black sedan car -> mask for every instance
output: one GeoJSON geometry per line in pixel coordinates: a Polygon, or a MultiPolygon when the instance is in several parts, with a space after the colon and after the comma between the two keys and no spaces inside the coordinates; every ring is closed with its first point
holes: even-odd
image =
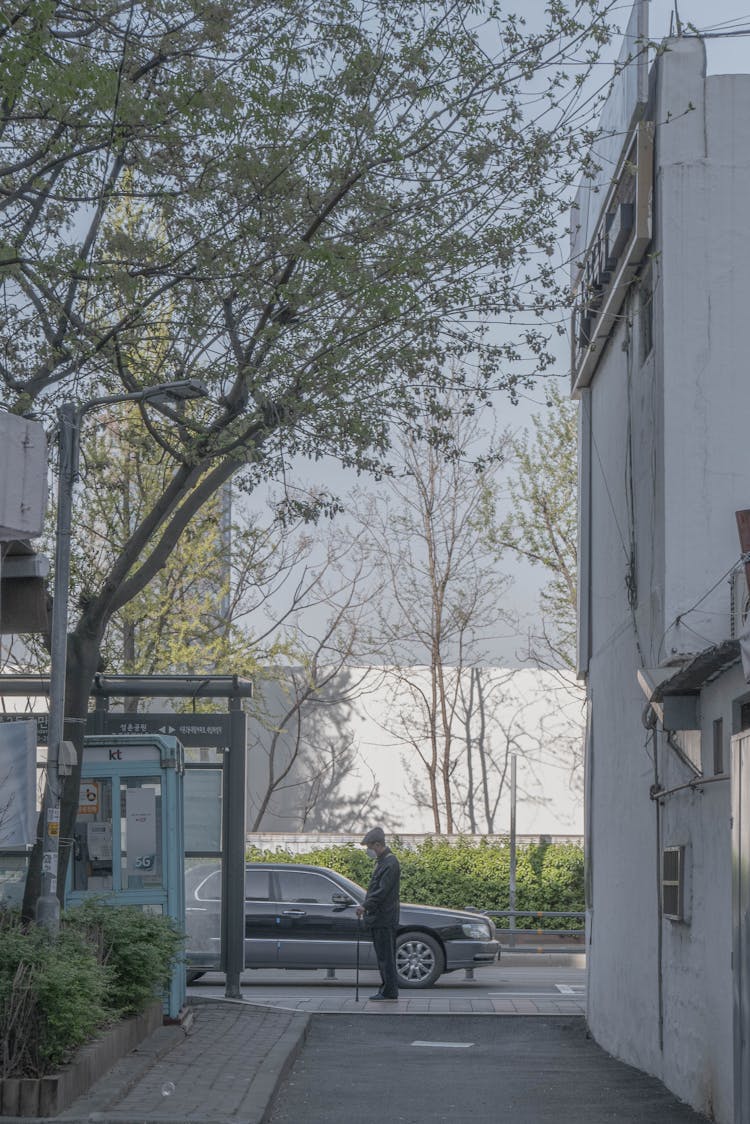
{"type": "MultiPolygon", "coordinates": [[[[361,969],[377,969],[373,946],[366,926],[357,919],[356,908],[366,897],[363,888],[341,875],[326,868],[302,864],[274,863],[248,863],[245,876],[245,968],[285,968],[292,969],[355,968],[359,941],[359,961],[361,969]]],[[[427,988],[444,972],[496,963],[500,952],[493,921],[479,912],[401,904],[396,951],[399,985],[403,988],[427,988]]],[[[204,864],[187,872],[186,916],[188,981],[192,981],[219,964],[221,871],[204,864]]]]}

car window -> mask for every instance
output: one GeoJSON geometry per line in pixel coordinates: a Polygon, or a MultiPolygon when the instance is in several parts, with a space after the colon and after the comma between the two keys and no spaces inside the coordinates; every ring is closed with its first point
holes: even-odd
{"type": "Polygon", "coordinates": [[[364,898],[366,891],[360,886],[344,876],[338,873],[338,882],[337,889],[349,893],[355,901],[360,901],[364,898]]]}
{"type": "Polygon", "coordinates": [[[333,894],[341,890],[336,884],[326,877],[313,872],[296,871],[277,872],[279,878],[281,901],[296,903],[318,903],[331,904],[333,894]]]}
{"type": "Polygon", "coordinates": [[[266,901],[270,900],[270,872],[266,870],[246,870],[245,875],[245,899],[253,901],[266,901]]]}
{"type": "Polygon", "coordinates": [[[221,898],[221,870],[216,870],[207,877],[196,889],[195,896],[198,900],[217,900],[221,898]]]}

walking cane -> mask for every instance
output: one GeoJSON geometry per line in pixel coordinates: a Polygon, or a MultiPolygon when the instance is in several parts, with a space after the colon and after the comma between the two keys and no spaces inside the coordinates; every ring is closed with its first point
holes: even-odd
{"type": "Polygon", "coordinates": [[[355,1002],[359,1003],[359,980],[360,958],[360,940],[361,920],[358,915],[357,920],[356,956],[355,989],[355,1002]]]}

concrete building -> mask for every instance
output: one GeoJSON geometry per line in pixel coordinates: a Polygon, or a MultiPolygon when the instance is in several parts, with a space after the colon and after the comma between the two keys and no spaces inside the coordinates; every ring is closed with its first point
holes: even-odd
{"type": "MultiPolygon", "coordinates": [[[[630,64],[608,113],[598,184],[584,184],[575,211],[573,391],[581,404],[579,671],[588,693],[586,769],[588,1018],[595,1039],[612,1054],[659,1077],[677,1095],[721,1124],[750,1121],[750,968],[747,911],[750,896],[749,791],[743,731],[750,727],[750,696],[737,639],[747,607],[744,558],[735,513],[750,506],[748,315],[750,296],[750,75],[706,75],[704,43],[696,37],[668,39],[649,70],[642,58],[630,64]]],[[[637,4],[629,33],[643,32],[645,5],[637,4]]]]}

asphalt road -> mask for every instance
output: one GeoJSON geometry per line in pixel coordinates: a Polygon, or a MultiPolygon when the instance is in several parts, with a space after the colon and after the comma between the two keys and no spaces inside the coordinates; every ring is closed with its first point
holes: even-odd
{"type": "Polygon", "coordinates": [[[474,1124],[479,1120],[491,1120],[496,1124],[696,1124],[703,1119],[670,1095],[659,1082],[612,1059],[587,1037],[584,1020],[577,1018],[493,1018],[465,1016],[384,1016],[372,1020],[348,1016],[314,1015],[305,1046],[274,1101],[268,1124],[474,1124]]]}
{"type": "MultiPolygon", "coordinates": [[[[496,966],[477,969],[473,979],[466,979],[464,971],[443,975],[432,988],[403,990],[401,996],[415,998],[467,1000],[491,997],[518,999],[554,999],[574,995],[584,1001],[586,989],[586,975],[584,967],[546,966],[537,961],[519,965],[502,963],[496,966]]],[[[352,997],[356,975],[351,970],[337,970],[334,979],[329,979],[325,970],[314,971],[255,970],[242,973],[243,998],[260,1003],[281,1006],[307,998],[335,1000],[352,997]]],[[[197,996],[223,997],[224,993],[224,976],[218,973],[208,973],[189,987],[188,993],[197,996]]],[[[376,972],[361,972],[360,991],[364,997],[377,990],[380,980],[376,972]]]]}

